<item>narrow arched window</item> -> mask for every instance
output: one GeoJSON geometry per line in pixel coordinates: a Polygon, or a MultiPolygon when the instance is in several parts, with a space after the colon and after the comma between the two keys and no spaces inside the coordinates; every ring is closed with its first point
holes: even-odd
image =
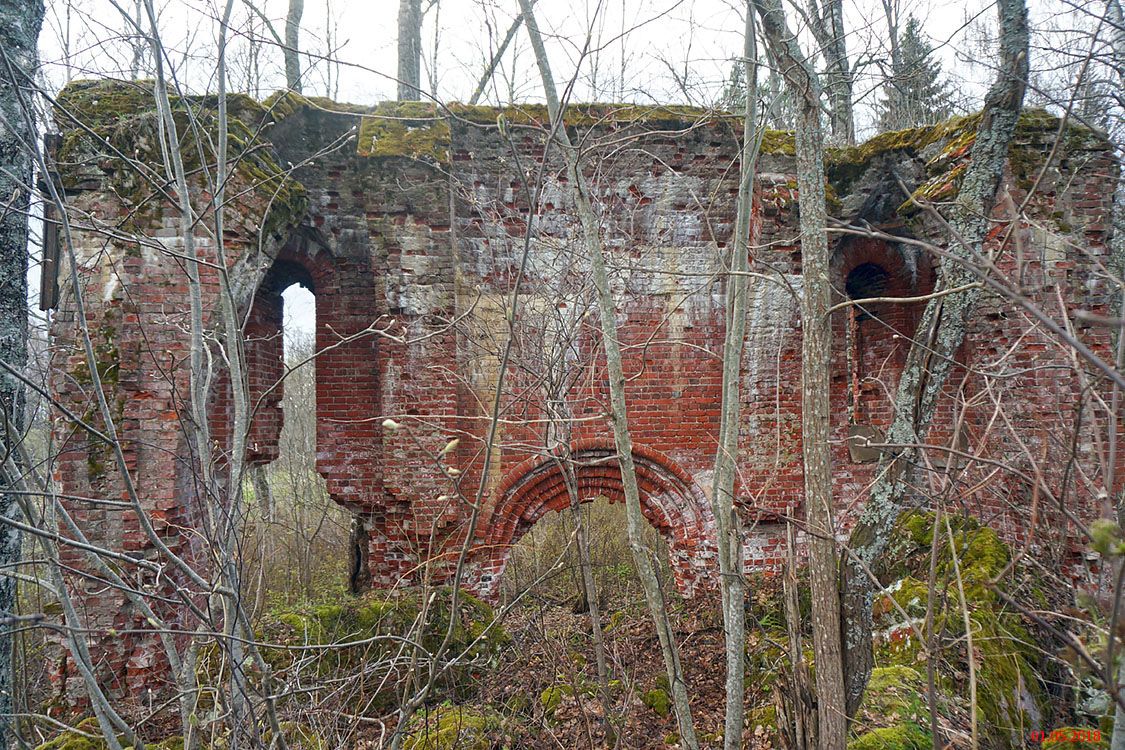
{"type": "Polygon", "coordinates": [[[848,307],[847,324],[847,336],[849,439],[850,454],[855,462],[877,461],[879,450],[869,447],[869,443],[882,442],[884,423],[883,394],[873,393],[871,386],[878,381],[878,375],[889,353],[888,348],[894,332],[882,318],[883,303],[861,301],[883,298],[889,295],[890,275],[885,268],[875,263],[865,262],[852,269],[845,278],[845,292],[849,300],[857,303],[848,307]]]}

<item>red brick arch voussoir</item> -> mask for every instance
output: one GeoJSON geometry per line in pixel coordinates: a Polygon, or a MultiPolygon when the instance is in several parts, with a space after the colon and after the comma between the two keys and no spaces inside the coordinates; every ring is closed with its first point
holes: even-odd
{"type": "MultiPolygon", "coordinates": [[[[660,532],[668,544],[672,571],[677,588],[684,596],[691,596],[714,575],[708,568],[716,564],[715,523],[709,501],[691,475],[660,451],[641,445],[633,445],[633,455],[643,513],[650,524],[660,532]]],[[[484,599],[495,600],[511,549],[545,514],[569,508],[569,499],[562,474],[554,460],[537,456],[523,461],[508,471],[498,485],[495,504],[487,522],[482,541],[472,555],[474,572],[472,586],[484,599]]],[[[625,502],[616,448],[602,441],[579,441],[571,446],[571,458],[577,464],[576,479],[581,503],[605,495],[612,503],[625,502]]]]}

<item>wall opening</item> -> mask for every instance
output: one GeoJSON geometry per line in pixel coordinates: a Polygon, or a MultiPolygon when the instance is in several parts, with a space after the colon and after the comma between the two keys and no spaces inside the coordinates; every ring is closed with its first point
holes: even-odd
{"type": "MultiPolygon", "coordinates": [[[[887,295],[889,284],[889,274],[884,268],[874,263],[864,263],[854,268],[847,276],[845,282],[845,290],[849,299],[858,300],[882,297],[887,295]]],[[[857,320],[863,320],[874,317],[878,317],[875,310],[878,303],[872,303],[868,305],[855,305],[857,320]]]]}
{"type": "MultiPolygon", "coordinates": [[[[263,399],[263,409],[274,408],[280,422],[275,457],[252,472],[258,518],[255,569],[256,596],[262,601],[291,603],[337,596],[348,589],[350,514],[332,500],[316,467],[317,441],[316,294],[310,273],[300,264],[278,261],[261,284],[255,303],[276,307],[272,319],[280,324],[273,334],[278,344],[270,348],[280,360],[271,380],[281,379],[277,400],[263,399]]],[[[265,362],[257,362],[264,372],[270,369],[265,362]]]]}
{"type": "Polygon", "coordinates": [[[922,257],[907,246],[870,239],[854,239],[843,243],[834,259],[837,288],[847,300],[858,303],[849,306],[833,320],[842,362],[835,378],[840,396],[846,405],[849,455],[854,463],[877,462],[883,454],[879,448],[894,415],[894,395],[923,304],[898,300],[926,293],[932,286],[932,271],[922,257]]]}
{"type": "MultiPolygon", "coordinates": [[[[691,476],[663,454],[649,447],[635,445],[633,459],[642,512],[652,529],[654,547],[665,549],[670,573],[669,582],[685,599],[697,595],[699,583],[709,579],[715,558],[715,523],[706,497],[691,476]]],[[[567,484],[556,461],[534,457],[514,466],[500,482],[501,488],[473,555],[473,589],[486,599],[495,600],[502,594],[513,549],[546,518],[557,518],[554,534],[570,534],[574,527],[567,484]]],[[[626,550],[624,491],[615,448],[597,440],[573,445],[569,457],[574,467],[574,485],[584,509],[590,503],[591,524],[606,528],[626,550]]],[[[534,557],[536,544],[553,532],[549,522],[524,543],[529,552],[517,553],[534,557]]]]}
{"type": "MultiPolygon", "coordinates": [[[[501,600],[508,603],[526,591],[534,599],[555,605],[571,607],[577,614],[588,610],[580,563],[575,514],[569,506],[544,513],[511,548],[501,583],[501,600]]],[[[591,565],[599,600],[604,605],[616,607],[643,597],[625,529],[626,517],[623,503],[613,503],[606,495],[598,495],[582,502],[580,511],[589,546],[591,565]]],[[[658,574],[665,592],[670,595],[675,589],[667,541],[658,529],[646,522],[643,535],[648,547],[656,552],[658,574]]]]}

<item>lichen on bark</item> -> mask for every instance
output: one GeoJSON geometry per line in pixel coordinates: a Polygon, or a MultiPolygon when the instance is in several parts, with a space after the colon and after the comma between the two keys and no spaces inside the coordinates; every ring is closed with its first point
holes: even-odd
{"type": "MultiPolygon", "coordinates": [[[[942,387],[950,373],[980,292],[975,287],[928,301],[903,368],[894,402],[895,414],[885,442],[899,447],[881,459],[876,479],[849,541],[850,552],[843,571],[844,637],[850,715],[858,705],[872,668],[871,637],[871,608],[873,584],[867,572],[873,567],[878,573],[892,528],[906,505],[911,467],[917,464],[917,446],[927,431],[942,387]]],[[[1029,40],[1027,10],[1023,0],[1001,0],[998,4],[1001,31],[999,75],[988,94],[961,184],[946,217],[956,238],[941,265],[941,288],[954,289],[968,286],[977,279],[972,268],[984,242],[1008,154],[1019,120],[1027,77],[1029,40]]]]}

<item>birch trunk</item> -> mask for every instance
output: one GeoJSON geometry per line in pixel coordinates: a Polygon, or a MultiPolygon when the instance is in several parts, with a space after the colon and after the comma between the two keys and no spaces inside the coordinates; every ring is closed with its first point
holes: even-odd
{"type": "MultiPolygon", "coordinates": [[[[953,236],[960,237],[963,244],[953,242],[941,263],[940,289],[967,288],[963,291],[931,299],[925,308],[896,391],[895,414],[885,442],[904,447],[923,442],[940,395],[980,294],[980,287],[968,287],[977,278],[972,269],[973,257],[982,250],[1009,148],[1021,110],[1028,73],[1028,19],[1024,0],[999,0],[998,7],[1000,22],[1000,60],[998,75],[986,97],[982,118],[957,198],[951,206],[948,217],[953,236]]],[[[852,717],[862,697],[873,665],[871,640],[873,584],[865,569],[879,571],[879,563],[892,529],[904,508],[911,468],[919,459],[917,448],[901,447],[879,461],[877,480],[849,541],[850,556],[844,567],[845,662],[848,687],[848,714],[852,717]]]]}
{"type": "Polygon", "coordinates": [[[304,0],[290,0],[284,28],[285,41],[283,49],[283,56],[287,87],[294,92],[301,93],[302,89],[302,74],[300,62],[299,47],[300,25],[304,10],[304,0]]]}
{"type": "MultiPolygon", "coordinates": [[[[0,99],[0,195],[5,204],[0,213],[0,322],[0,360],[21,372],[27,364],[27,325],[28,217],[35,135],[24,107],[31,97],[20,90],[33,88],[37,57],[37,41],[44,14],[42,0],[0,4],[0,99]]],[[[13,646],[16,627],[0,627],[0,747],[15,746],[15,732],[8,720],[12,716],[15,679],[13,646]]],[[[17,519],[20,513],[12,477],[5,471],[0,474],[0,564],[3,570],[10,570],[21,558],[21,535],[14,525],[1,523],[6,518],[17,519]]],[[[24,390],[21,382],[9,375],[0,377],[0,408],[14,430],[4,430],[0,440],[4,457],[15,453],[10,437],[22,435],[24,390]]],[[[17,612],[17,587],[14,577],[2,575],[0,579],[0,618],[17,612]]]]}
{"type": "Polygon", "coordinates": [[[745,335],[749,272],[749,238],[751,230],[753,195],[759,136],[757,125],[757,53],[752,11],[747,7],[744,34],[744,52],[745,100],[739,190],[729,275],[726,282],[726,329],[723,350],[723,373],[719,437],[712,483],[712,503],[717,527],[727,672],[725,690],[724,750],[737,750],[741,747],[745,718],[744,696],[745,658],[745,584],[742,553],[743,530],[740,515],[735,503],[734,491],[740,420],[740,377],[745,335]]]}
{"type": "Polygon", "coordinates": [[[602,250],[599,221],[589,197],[589,189],[566,130],[546,51],[529,0],[520,0],[524,21],[542,78],[554,135],[566,157],[569,188],[575,201],[581,223],[584,243],[591,263],[602,332],[602,343],[606,356],[612,425],[625,499],[630,546],[646,598],[657,632],[669,680],[671,696],[680,732],[680,744],[689,750],[698,750],[699,744],[694,728],[689,699],[674,632],[667,611],[650,551],[643,540],[644,519],[640,504],[640,495],[633,458],[625,394],[625,380],[616,322],[616,312],[602,250]]]}
{"type": "MultiPolygon", "coordinates": [[[[1110,248],[1115,272],[1121,277],[1125,269],[1125,177],[1119,175],[1112,214],[1113,232],[1110,248]]],[[[1107,7],[1107,17],[1113,29],[1112,65],[1120,90],[1125,90],[1125,18],[1120,0],[1109,0],[1107,7]]],[[[1111,750],[1125,750],[1125,710],[1119,700],[1115,706],[1115,715],[1110,746],[1111,750]]],[[[1111,493],[1116,483],[1112,478],[1116,465],[1116,418],[1109,430],[1111,452],[1108,464],[1111,478],[1106,484],[1111,493]]],[[[1116,332],[1117,366],[1119,370],[1125,365],[1125,329],[1119,328],[1116,332]]],[[[1116,667],[1118,691],[1125,680],[1125,650],[1121,650],[1116,667]]],[[[1114,310],[1116,316],[1120,318],[1125,307],[1125,287],[1118,291],[1114,310]]],[[[1119,526],[1125,527],[1125,498],[1117,497],[1117,517],[1119,526]]],[[[1115,384],[1113,391],[1113,414],[1119,419],[1121,392],[1115,384]]],[[[1123,592],[1115,591],[1115,597],[1121,597],[1123,592]]],[[[1114,580],[1121,580],[1121,576],[1115,576],[1114,580]]]]}
{"type": "Polygon", "coordinates": [[[421,69],[420,63],[421,49],[421,31],[422,23],[421,0],[400,0],[398,20],[398,58],[397,63],[398,101],[416,101],[420,99],[421,69]]]}
{"type": "Polygon", "coordinates": [[[469,101],[469,105],[476,105],[479,101],[500,62],[523,21],[522,11],[512,23],[485,69],[469,101]]]}
{"type": "Polygon", "coordinates": [[[852,99],[853,89],[852,78],[847,53],[842,0],[825,0],[822,6],[814,0],[809,1],[810,26],[825,62],[825,86],[829,100],[829,112],[832,137],[836,143],[855,144],[854,112],[852,99]]]}
{"type": "Polygon", "coordinates": [[[829,259],[825,189],[824,140],[820,122],[820,83],[788,28],[779,0],[754,0],[773,61],[780,68],[797,106],[796,151],[798,189],[800,202],[801,260],[804,292],[801,304],[802,330],[802,441],[806,511],[809,539],[809,562],[818,721],[818,746],[824,750],[843,750],[846,738],[845,698],[835,526],[832,496],[829,384],[830,357],[831,353],[829,259]]]}

